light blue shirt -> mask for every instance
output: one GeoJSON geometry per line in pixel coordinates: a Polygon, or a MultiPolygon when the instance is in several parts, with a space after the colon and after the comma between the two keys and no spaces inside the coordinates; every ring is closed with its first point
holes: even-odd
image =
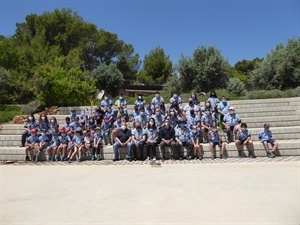
{"type": "Polygon", "coordinates": [[[134,104],[138,106],[138,109],[144,108],[145,104],[146,104],[145,100],[136,100],[134,104]]]}
{"type": "Polygon", "coordinates": [[[244,132],[241,130],[239,130],[239,140],[241,141],[245,141],[248,137],[252,136],[251,135],[250,131],[246,129],[244,132]]]}
{"type": "Polygon", "coordinates": [[[139,129],[134,128],[132,131],[132,136],[134,136],[134,139],[138,141],[142,140],[144,135],[146,135],[146,133],[145,129],[142,128],[138,130],[139,129]]]}
{"type": "Polygon", "coordinates": [[[231,105],[231,104],[226,101],[225,104],[222,100],[218,105],[217,109],[220,110],[225,116],[227,114],[231,105]]]}
{"type": "Polygon", "coordinates": [[[183,109],[183,111],[187,114],[185,115],[190,115],[190,110],[193,109],[194,109],[194,111],[196,114],[199,110],[200,109],[196,106],[198,105],[192,104],[193,105],[186,104],[183,109]]]}
{"type": "Polygon", "coordinates": [[[218,98],[210,97],[210,99],[209,97],[207,101],[209,101],[210,102],[212,107],[215,108],[218,103],[220,103],[220,100],[218,98]]]}
{"type": "Polygon", "coordinates": [[[210,141],[213,142],[220,142],[220,132],[219,131],[215,131],[211,130],[208,132],[209,138],[210,136],[210,141]]]}
{"type": "Polygon", "coordinates": [[[183,142],[188,142],[190,140],[191,134],[191,130],[187,127],[184,129],[179,128],[175,129],[175,137],[177,136],[180,141],[183,142]]]}
{"type": "Polygon", "coordinates": [[[178,96],[176,97],[174,97],[170,98],[170,104],[171,104],[176,101],[179,105],[180,104],[182,103],[182,99],[178,96]]]}
{"type": "Polygon", "coordinates": [[[190,127],[196,125],[194,126],[198,125],[199,121],[200,123],[200,119],[198,115],[194,114],[193,116],[189,114],[186,118],[187,118],[187,122],[189,126],[190,127]]]}
{"type": "Polygon", "coordinates": [[[73,140],[77,145],[81,144],[83,142],[84,138],[84,136],[80,135],[74,135],[73,140]]]}
{"type": "Polygon", "coordinates": [[[234,113],[235,114],[229,114],[229,113],[225,115],[223,119],[223,121],[227,124],[225,125],[231,126],[235,126],[237,125],[240,120],[241,122],[241,120],[238,114],[234,113]]]}
{"type": "Polygon", "coordinates": [[[145,131],[146,136],[147,134],[147,139],[150,140],[154,140],[158,134],[159,130],[158,132],[158,129],[146,128],[145,131]]]}
{"type": "Polygon", "coordinates": [[[32,135],[28,137],[27,142],[32,145],[33,145],[40,142],[39,139],[39,137],[37,135],[33,136],[32,135]]]}
{"type": "Polygon", "coordinates": [[[161,101],[162,102],[164,102],[164,99],[161,97],[156,98],[158,97],[154,97],[151,102],[151,104],[153,104],[155,108],[160,108],[161,101]]]}
{"type": "Polygon", "coordinates": [[[261,141],[262,142],[272,140],[272,132],[269,130],[267,130],[263,129],[263,130],[259,132],[258,136],[261,141]]]}
{"type": "Polygon", "coordinates": [[[67,144],[70,140],[70,137],[66,135],[67,136],[59,136],[59,142],[63,144],[67,144]]]}
{"type": "Polygon", "coordinates": [[[134,118],[134,122],[140,122],[142,127],[145,127],[149,121],[149,116],[145,114],[144,116],[139,115],[135,117],[134,118]]]}
{"type": "Polygon", "coordinates": [[[121,107],[126,108],[127,106],[127,101],[124,99],[117,99],[115,102],[115,106],[118,106],[119,103],[121,107]]]}
{"type": "Polygon", "coordinates": [[[212,114],[208,115],[204,114],[201,118],[201,121],[205,126],[210,127],[211,127],[216,124],[216,122],[215,118],[212,114]]]}
{"type": "Polygon", "coordinates": [[[112,101],[109,99],[105,100],[105,99],[101,101],[101,108],[102,106],[105,110],[110,106],[112,106],[112,101]]]}

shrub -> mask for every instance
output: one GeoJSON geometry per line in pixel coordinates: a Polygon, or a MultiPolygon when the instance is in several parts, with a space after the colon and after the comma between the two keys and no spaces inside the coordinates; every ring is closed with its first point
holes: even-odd
{"type": "Polygon", "coordinates": [[[245,94],[245,86],[243,82],[242,82],[237,78],[230,78],[227,85],[227,90],[232,94],[236,96],[244,96],[245,94]]]}
{"type": "Polygon", "coordinates": [[[0,105],[0,124],[8,122],[12,120],[16,115],[20,115],[23,114],[20,106],[6,105],[0,105]]]}

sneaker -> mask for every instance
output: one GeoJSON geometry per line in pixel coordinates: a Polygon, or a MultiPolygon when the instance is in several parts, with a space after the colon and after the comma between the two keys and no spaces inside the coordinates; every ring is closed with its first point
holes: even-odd
{"type": "Polygon", "coordinates": [[[30,161],[30,157],[31,156],[27,155],[26,154],[25,161],[30,161]]]}
{"type": "Polygon", "coordinates": [[[22,144],[18,147],[24,147],[26,146],[22,144]]]}
{"type": "Polygon", "coordinates": [[[64,156],[62,154],[60,157],[61,162],[62,161],[64,161],[64,156]]]}
{"type": "Polygon", "coordinates": [[[267,153],[267,157],[270,158],[274,158],[276,156],[271,152],[270,151],[267,153]]]}
{"type": "Polygon", "coordinates": [[[148,157],[147,156],[146,161],[149,161],[150,159],[150,157],[148,157]]]}
{"type": "Polygon", "coordinates": [[[34,162],[38,162],[38,156],[35,156],[35,158],[34,162]]]}
{"type": "Polygon", "coordinates": [[[275,152],[270,152],[271,158],[275,158],[277,156],[273,153],[275,152]]]}
{"type": "Polygon", "coordinates": [[[163,163],[165,161],[165,157],[163,156],[161,160],[163,163]]]}
{"type": "Polygon", "coordinates": [[[54,159],[55,157],[55,161],[58,161],[58,155],[55,155],[54,159]]]}
{"type": "Polygon", "coordinates": [[[213,160],[217,157],[214,155],[210,157],[212,158],[211,159],[213,160]]]}
{"type": "Polygon", "coordinates": [[[225,155],[223,155],[222,154],[221,159],[227,159],[225,155]]]}
{"type": "Polygon", "coordinates": [[[153,161],[156,161],[156,157],[153,157],[153,161]]]}
{"type": "Polygon", "coordinates": [[[50,162],[51,160],[51,156],[48,156],[47,158],[47,162],[50,162]]]}
{"type": "Polygon", "coordinates": [[[70,163],[71,163],[72,159],[70,158],[68,158],[67,162],[70,163]]]}
{"type": "Polygon", "coordinates": [[[243,158],[243,156],[242,151],[238,151],[238,154],[239,158],[243,158]]]}
{"type": "Polygon", "coordinates": [[[119,161],[119,158],[114,158],[113,161],[119,161]]]}
{"type": "Polygon", "coordinates": [[[91,157],[91,161],[94,161],[95,160],[95,156],[93,154],[91,157]]]}
{"type": "Polygon", "coordinates": [[[97,156],[97,161],[100,161],[101,159],[101,155],[99,153],[97,156]]]}

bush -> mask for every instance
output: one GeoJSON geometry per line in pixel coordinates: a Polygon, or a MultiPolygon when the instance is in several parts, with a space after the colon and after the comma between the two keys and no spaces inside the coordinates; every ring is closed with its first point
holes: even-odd
{"type": "Polygon", "coordinates": [[[0,124],[8,122],[12,120],[16,115],[20,115],[23,114],[23,113],[20,106],[6,105],[0,105],[0,124]]]}
{"type": "Polygon", "coordinates": [[[245,86],[243,82],[242,82],[237,78],[230,78],[227,85],[227,89],[229,92],[230,93],[236,96],[244,96],[245,94],[245,86]]]}

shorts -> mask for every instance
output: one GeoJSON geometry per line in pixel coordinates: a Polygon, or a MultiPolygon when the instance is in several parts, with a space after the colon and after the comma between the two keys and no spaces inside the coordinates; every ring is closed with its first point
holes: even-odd
{"type": "Polygon", "coordinates": [[[262,141],[262,143],[265,142],[270,143],[268,144],[274,145],[275,140],[271,139],[270,140],[266,140],[262,141]]]}
{"type": "Polygon", "coordinates": [[[221,144],[221,142],[210,141],[209,143],[211,144],[212,142],[213,146],[214,147],[218,145],[219,147],[219,144],[221,144]]]}

